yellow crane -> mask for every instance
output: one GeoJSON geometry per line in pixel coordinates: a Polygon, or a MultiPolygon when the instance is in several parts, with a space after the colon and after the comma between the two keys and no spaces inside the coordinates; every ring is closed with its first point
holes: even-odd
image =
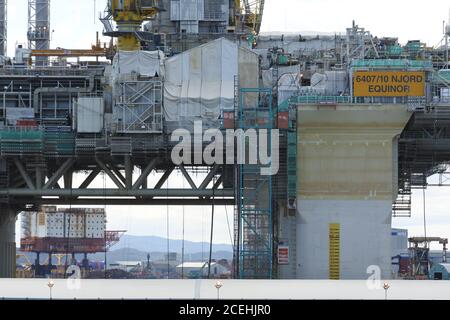
{"type": "Polygon", "coordinates": [[[31,266],[32,264],[28,257],[24,254],[19,253],[17,254],[16,255],[16,260],[20,259],[18,258],[22,258],[26,261],[24,265],[27,267],[31,266]]]}
{"type": "Polygon", "coordinates": [[[144,21],[150,20],[156,16],[159,11],[158,2],[157,0],[108,0],[108,9],[110,14],[117,25],[118,49],[121,50],[135,51],[140,49],[140,42],[136,34],[140,29],[144,21]]]}
{"type": "MultiPolygon", "coordinates": [[[[118,50],[135,51],[140,49],[140,41],[137,34],[141,29],[142,23],[151,20],[160,12],[159,0],[108,0],[107,11],[107,15],[100,19],[105,25],[106,30],[104,34],[114,37],[118,37],[118,46],[118,50]],[[113,30],[109,22],[110,19],[114,20],[117,26],[117,30],[113,30]]],[[[232,0],[234,3],[234,20],[232,24],[237,32],[251,35],[256,38],[260,31],[264,12],[265,0],[232,0]]]]}
{"type": "Polygon", "coordinates": [[[63,57],[65,58],[74,57],[78,58],[83,57],[95,57],[97,58],[102,57],[106,57],[110,58],[114,56],[114,49],[112,41],[109,44],[100,42],[99,34],[97,31],[96,36],[96,43],[90,47],[92,49],[70,49],[62,48],[50,49],[36,50],[38,49],[31,50],[31,56],[50,57],[63,57]]]}
{"type": "MultiPolygon", "coordinates": [[[[62,260],[67,257],[69,260],[69,262],[72,257],[72,255],[68,253],[69,254],[53,254],[52,256],[56,258],[57,260],[56,266],[58,266],[59,267],[64,265],[62,260]]],[[[47,258],[42,265],[48,265],[49,263],[49,258],[47,258]]]]}
{"type": "Polygon", "coordinates": [[[19,253],[17,254],[16,255],[16,261],[21,258],[22,258],[25,260],[24,267],[23,269],[19,268],[16,269],[16,278],[31,278],[33,275],[32,268],[32,264],[28,257],[24,254],[19,253]]]}

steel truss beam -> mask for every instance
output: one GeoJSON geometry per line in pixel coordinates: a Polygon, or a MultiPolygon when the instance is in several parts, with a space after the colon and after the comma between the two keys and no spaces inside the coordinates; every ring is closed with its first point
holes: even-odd
{"type": "Polygon", "coordinates": [[[22,163],[16,158],[13,159],[13,160],[23,179],[26,183],[28,187],[29,188],[33,190],[36,189],[32,181],[32,180],[26,171],[22,163]]]}
{"type": "Polygon", "coordinates": [[[76,160],[72,158],[68,159],[64,162],[64,163],[54,174],[48,181],[44,186],[43,189],[49,189],[53,187],[59,180],[63,175],[67,173],[67,172],[72,166],[75,162],[76,160]]]}
{"type": "Polygon", "coordinates": [[[95,179],[101,171],[99,168],[97,168],[93,170],[89,175],[83,182],[79,187],[80,189],[84,189],[88,188],[88,187],[95,179]]]}
{"type": "MultiPolygon", "coordinates": [[[[169,204],[173,206],[208,206],[212,204],[211,199],[195,199],[173,198],[169,201],[166,199],[134,199],[130,200],[122,199],[79,199],[71,200],[72,205],[88,206],[101,204],[104,205],[131,206],[129,205],[146,206],[165,206],[169,204]]],[[[35,206],[44,205],[67,205],[67,200],[59,199],[39,199],[31,203],[35,206]]],[[[223,206],[231,206],[235,204],[233,199],[214,199],[214,205],[223,206]]],[[[19,205],[26,205],[31,204],[25,199],[19,199],[15,202],[19,205]]]]}
{"type": "Polygon", "coordinates": [[[24,166],[18,158],[11,159],[18,173],[16,178],[9,188],[0,189],[0,196],[9,196],[14,203],[31,206],[49,204],[96,205],[100,204],[115,205],[193,205],[197,206],[214,204],[219,205],[233,205],[235,193],[233,189],[219,189],[223,182],[221,166],[217,165],[209,168],[209,172],[198,188],[184,166],[174,167],[176,166],[165,167],[162,176],[152,189],[147,187],[147,180],[152,171],[156,170],[161,171],[157,166],[165,163],[162,159],[154,158],[145,166],[137,179],[133,184],[133,172],[134,166],[130,156],[125,156],[120,163],[112,163],[96,158],[94,163],[86,164],[79,164],[75,158],[66,159],[63,163],[56,167],[54,163],[47,163],[42,167],[24,166]],[[176,168],[180,171],[189,184],[188,188],[179,189],[162,187],[176,168]],[[101,189],[89,187],[101,172],[108,175],[117,188],[107,188],[101,189]],[[73,175],[76,171],[90,171],[89,175],[82,182],[77,189],[73,187],[73,175]],[[64,185],[57,184],[60,179],[64,179],[64,185]],[[43,181],[46,176],[48,181],[43,181]]]}
{"type": "Polygon", "coordinates": [[[101,160],[97,159],[96,160],[96,161],[99,166],[111,179],[116,185],[119,189],[125,189],[125,188],[122,183],[116,176],[101,160]]]}
{"type": "Polygon", "coordinates": [[[148,177],[149,175],[154,169],[158,162],[158,159],[153,159],[142,171],[141,175],[140,176],[134,185],[132,185],[132,189],[135,190],[136,190],[143,186],[143,185],[145,181],[148,177]]]}
{"type": "Polygon", "coordinates": [[[181,173],[182,171],[183,176],[184,176],[191,187],[192,189],[196,190],[198,189],[194,182],[188,173],[183,165],[181,165],[179,166],[181,173]]]}
{"type": "Polygon", "coordinates": [[[40,189],[42,190],[34,189],[0,189],[0,195],[19,196],[62,197],[70,196],[77,197],[169,197],[202,197],[200,196],[209,197],[213,196],[224,197],[234,197],[234,190],[225,190],[221,189],[217,190],[181,189],[141,189],[137,190],[121,189],[40,189]]]}

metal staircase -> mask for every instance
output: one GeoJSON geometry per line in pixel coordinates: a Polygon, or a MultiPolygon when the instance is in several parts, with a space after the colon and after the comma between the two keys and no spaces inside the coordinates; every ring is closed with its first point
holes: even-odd
{"type": "Polygon", "coordinates": [[[393,217],[405,217],[410,218],[411,216],[412,194],[411,186],[409,182],[405,182],[403,187],[399,190],[399,193],[397,198],[392,207],[393,217]]]}
{"type": "MultiPolygon", "coordinates": [[[[239,264],[238,277],[242,279],[271,279],[273,275],[273,219],[272,215],[273,205],[272,176],[261,175],[261,164],[240,164],[238,174],[239,188],[237,197],[238,229],[239,234],[238,239],[239,264]]],[[[272,102],[272,89],[240,89],[240,97],[238,123],[239,128],[244,130],[255,129],[266,129],[270,132],[273,127],[272,102]],[[250,105],[252,100],[257,105],[250,105]],[[245,100],[244,96],[251,97],[245,100]]],[[[246,141],[245,149],[250,144],[246,141]]],[[[240,150],[246,154],[248,150],[240,150]]]]}

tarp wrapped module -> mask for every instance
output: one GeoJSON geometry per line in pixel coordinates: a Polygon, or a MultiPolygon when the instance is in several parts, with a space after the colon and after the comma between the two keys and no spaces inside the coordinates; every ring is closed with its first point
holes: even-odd
{"type": "Polygon", "coordinates": [[[202,120],[204,128],[218,126],[218,121],[223,111],[234,110],[234,85],[235,77],[239,75],[239,83],[241,88],[259,88],[259,59],[257,54],[230,41],[222,38],[177,55],[165,61],[164,109],[166,123],[170,131],[179,128],[191,129],[195,120],[202,120]]]}
{"type": "Polygon", "coordinates": [[[162,78],[164,74],[163,62],[165,57],[163,52],[159,51],[119,51],[114,58],[111,73],[111,95],[113,107],[112,112],[112,132],[133,133],[149,132],[158,133],[162,132],[162,78]]]}
{"type": "Polygon", "coordinates": [[[161,63],[164,58],[164,54],[160,51],[118,51],[114,57],[113,62],[113,68],[112,72],[113,78],[117,77],[120,74],[129,74],[134,73],[138,74],[142,76],[150,77],[154,77],[158,74],[161,77],[161,63]]]}

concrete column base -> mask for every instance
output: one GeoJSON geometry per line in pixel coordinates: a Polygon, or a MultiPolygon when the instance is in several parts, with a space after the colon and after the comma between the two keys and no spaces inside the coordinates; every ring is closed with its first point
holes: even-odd
{"type": "Polygon", "coordinates": [[[391,234],[391,211],[392,205],[391,201],[371,200],[304,200],[299,202],[300,218],[298,228],[299,249],[298,254],[299,259],[298,274],[299,279],[330,279],[329,224],[339,224],[340,228],[339,252],[340,256],[340,273],[339,278],[345,280],[363,280],[368,279],[374,269],[379,270],[381,279],[391,279],[391,271],[390,240],[391,234]]]}

